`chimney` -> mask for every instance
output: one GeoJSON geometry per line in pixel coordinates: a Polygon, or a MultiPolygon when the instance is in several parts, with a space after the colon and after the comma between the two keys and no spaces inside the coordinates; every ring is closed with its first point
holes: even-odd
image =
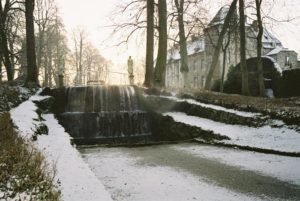
{"type": "Polygon", "coordinates": [[[253,20],[252,25],[252,26],[256,32],[258,29],[258,21],[257,20],[253,20]]]}

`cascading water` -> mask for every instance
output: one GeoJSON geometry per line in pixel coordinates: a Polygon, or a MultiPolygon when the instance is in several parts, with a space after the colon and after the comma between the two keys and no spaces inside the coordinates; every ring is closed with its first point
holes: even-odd
{"type": "Polygon", "coordinates": [[[146,112],[141,110],[139,104],[138,98],[134,86],[88,86],[86,87],[74,87],[66,88],[64,93],[66,102],[63,113],[57,114],[61,124],[65,127],[66,131],[70,133],[77,143],[93,143],[130,142],[150,139],[151,133],[149,125],[149,118],[146,112]]]}

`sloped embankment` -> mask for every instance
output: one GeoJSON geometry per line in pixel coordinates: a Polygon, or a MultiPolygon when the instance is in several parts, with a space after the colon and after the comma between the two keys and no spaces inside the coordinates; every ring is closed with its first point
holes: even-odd
{"type": "Polygon", "coordinates": [[[12,121],[9,109],[16,106],[26,99],[28,99],[31,93],[28,89],[17,86],[14,87],[6,85],[1,85],[0,88],[0,160],[0,200],[20,200],[24,201],[29,200],[50,200],[52,201],[59,200],[59,192],[53,188],[52,179],[51,175],[46,171],[44,159],[41,153],[34,148],[31,141],[26,140],[19,136],[12,121]]]}
{"type": "Polygon", "coordinates": [[[237,109],[227,108],[221,106],[208,103],[204,103],[191,98],[181,98],[170,96],[145,95],[145,107],[152,111],[157,111],[152,119],[152,127],[158,135],[160,139],[170,139],[179,137],[179,139],[192,138],[199,142],[204,143],[215,144],[225,146],[238,147],[243,149],[261,152],[292,156],[300,156],[300,147],[297,143],[300,139],[299,126],[287,126],[283,121],[276,119],[262,113],[242,111],[237,109]]]}
{"type": "Polygon", "coordinates": [[[181,93],[181,97],[192,97],[196,100],[200,102],[211,104],[219,105],[228,108],[235,108],[239,110],[251,112],[258,112],[271,117],[272,118],[279,119],[290,125],[296,125],[300,126],[300,97],[281,98],[277,98],[269,99],[271,98],[252,97],[230,94],[225,94],[213,92],[197,92],[192,95],[182,94],[181,93]]]}

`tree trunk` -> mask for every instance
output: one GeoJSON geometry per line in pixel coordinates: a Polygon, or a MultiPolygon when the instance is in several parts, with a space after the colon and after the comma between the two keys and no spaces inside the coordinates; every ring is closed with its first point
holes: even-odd
{"type": "Polygon", "coordinates": [[[82,56],[83,40],[81,36],[80,40],[80,44],[79,57],[79,85],[82,85],[83,81],[83,76],[82,61],[82,56]]]}
{"type": "Polygon", "coordinates": [[[147,0],[147,28],[146,55],[146,69],[144,85],[146,87],[151,87],[153,78],[153,57],[154,51],[153,53],[154,45],[154,0],[147,0]]]}
{"type": "Polygon", "coordinates": [[[167,7],[166,0],[159,0],[158,3],[159,26],[159,37],[158,52],[155,70],[155,86],[160,87],[164,87],[165,85],[165,73],[166,69],[167,51],[167,7]]]}
{"type": "Polygon", "coordinates": [[[2,82],[2,56],[0,53],[0,85],[2,82]]]}
{"type": "Polygon", "coordinates": [[[223,62],[222,73],[220,87],[220,92],[223,93],[224,89],[224,80],[225,74],[226,62],[227,48],[225,48],[223,52],[223,62]]]}
{"type": "Polygon", "coordinates": [[[223,42],[224,37],[226,33],[230,23],[230,21],[234,13],[236,8],[237,0],[233,0],[233,1],[230,6],[227,16],[225,18],[223,26],[220,34],[218,40],[216,48],[214,50],[212,61],[208,74],[206,80],[205,85],[205,89],[210,91],[212,79],[213,75],[218,63],[221,49],[223,42]]]}
{"type": "Polygon", "coordinates": [[[180,50],[181,62],[181,66],[180,70],[183,75],[184,88],[191,86],[190,85],[188,75],[189,70],[188,63],[188,59],[187,46],[185,33],[184,20],[183,16],[184,10],[184,0],[175,0],[175,4],[177,9],[178,16],[177,19],[179,27],[179,40],[180,50]]]}
{"type": "Polygon", "coordinates": [[[36,61],[35,44],[34,25],[33,10],[34,12],[34,0],[25,0],[25,6],[26,26],[26,40],[27,46],[26,44],[27,50],[27,74],[26,85],[30,84],[30,83],[34,84],[38,84],[38,78],[36,61]]]}
{"type": "Polygon", "coordinates": [[[41,68],[42,58],[44,56],[43,52],[44,48],[44,29],[43,31],[40,27],[39,30],[39,34],[38,32],[39,38],[38,37],[39,41],[37,53],[37,74],[39,74],[41,68]]]}
{"type": "Polygon", "coordinates": [[[223,53],[223,63],[222,72],[221,79],[220,88],[220,92],[222,92],[223,94],[224,88],[224,81],[225,77],[226,63],[227,51],[230,44],[231,36],[231,31],[233,30],[229,30],[227,36],[228,36],[227,39],[226,43],[222,49],[223,53]]]}
{"type": "MultiPolygon", "coordinates": [[[[13,80],[13,74],[11,62],[10,57],[8,46],[8,43],[6,34],[4,28],[2,31],[1,29],[1,40],[0,38],[1,43],[3,58],[3,63],[5,67],[7,75],[8,82],[13,80]]],[[[2,27],[0,28],[2,29],[2,27]]]]}
{"type": "MultiPolygon", "coordinates": [[[[48,69],[49,61],[48,59],[49,55],[45,55],[44,68],[44,87],[48,87],[49,86],[49,82],[48,69]]],[[[50,47],[47,47],[47,52],[49,52],[48,48],[50,47]]]]}
{"type": "Polygon", "coordinates": [[[11,75],[14,79],[15,71],[15,61],[14,50],[13,52],[14,48],[14,43],[11,41],[9,41],[9,46],[10,52],[9,57],[10,55],[11,70],[11,75]]]}
{"type": "Polygon", "coordinates": [[[20,63],[20,67],[18,79],[25,81],[27,77],[27,58],[26,41],[24,40],[22,40],[21,48],[20,63]]]}
{"type": "Polygon", "coordinates": [[[248,76],[246,58],[246,40],[245,25],[245,21],[244,4],[244,0],[239,0],[239,5],[240,23],[240,66],[242,77],[242,94],[247,96],[248,95],[249,95],[248,76]]]}
{"type": "Polygon", "coordinates": [[[261,15],[261,6],[262,0],[256,0],[257,19],[258,24],[258,28],[257,45],[257,71],[258,77],[259,91],[259,95],[263,97],[264,95],[265,97],[265,92],[264,77],[263,73],[262,54],[262,45],[263,27],[261,15]]]}
{"type": "Polygon", "coordinates": [[[49,52],[49,58],[47,70],[48,70],[48,85],[51,89],[52,87],[52,62],[53,58],[51,57],[53,57],[52,53],[52,49],[50,47],[49,52]]]}
{"type": "Polygon", "coordinates": [[[10,58],[9,50],[8,46],[7,31],[7,26],[6,28],[7,23],[9,8],[9,4],[12,2],[6,1],[3,7],[2,2],[1,0],[0,2],[0,46],[2,54],[3,62],[4,65],[6,70],[7,78],[8,81],[12,81],[13,79],[12,68],[10,58]]]}

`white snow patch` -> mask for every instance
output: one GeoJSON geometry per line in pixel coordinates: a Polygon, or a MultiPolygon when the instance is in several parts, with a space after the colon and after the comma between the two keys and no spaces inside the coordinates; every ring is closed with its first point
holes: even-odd
{"type": "Polygon", "coordinates": [[[45,96],[33,95],[35,96],[31,96],[30,99],[32,101],[41,101],[51,97],[52,96],[45,96]]]}
{"type": "MultiPolygon", "coordinates": [[[[195,40],[191,41],[187,41],[187,53],[188,55],[192,55],[197,53],[202,52],[205,50],[205,42],[203,37],[200,37],[195,40]]],[[[170,60],[179,60],[181,58],[180,51],[179,47],[174,47],[168,51],[167,58],[168,62],[170,60]]]]}
{"type": "Polygon", "coordinates": [[[231,125],[214,121],[207,119],[194,116],[186,115],[185,113],[177,112],[168,112],[163,115],[172,117],[175,121],[198,127],[200,127],[205,130],[210,130],[216,133],[227,136],[232,140],[225,140],[222,142],[244,146],[248,146],[253,147],[273,150],[287,152],[295,152],[300,153],[300,133],[294,130],[285,127],[279,128],[273,128],[268,125],[257,128],[250,127],[238,125],[231,125]]]}
{"type": "Polygon", "coordinates": [[[37,119],[38,117],[37,113],[35,111],[37,108],[35,104],[30,100],[28,100],[24,102],[17,107],[10,110],[11,117],[15,125],[18,127],[19,131],[19,135],[23,136],[21,137],[29,138],[31,137],[34,131],[36,122],[32,119],[37,119]]]}
{"type": "Polygon", "coordinates": [[[29,89],[24,87],[18,86],[17,87],[18,89],[21,94],[29,94],[30,93],[29,89]]]}
{"type": "MultiPolygon", "coordinates": [[[[84,200],[95,201],[110,201],[112,200],[109,194],[105,189],[103,185],[89,168],[87,164],[82,159],[77,149],[70,144],[70,136],[65,132],[63,127],[58,123],[53,114],[42,115],[46,122],[43,122],[49,127],[49,134],[38,136],[37,140],[34,144],[44,155],[47,163],[50,165],[55,165],[56,171],[55,180],[60,183],[62,200],[67,201],[80,201],[84,200]]],[[[41,100],[48,97],[42,97],[36,95],[29,99],[10,111],[14,124],[19,127],[20,135],[29,139],[33,133],[35,128],[35,125],[39,123],[37,120],[38,116],[35,111],[37,108],[32,101],[35,100],[41,100]]]]}
{"type": "Polygon", "coordinates": [[[245,170],[254,171],[267,176],[274,177],[283,181],[298,185],[300,184],[300,158],[290,157],[259,153],[247,151],[236,150],[232,149],[200,145],[202,146],[196,145],[183,146],[173,145],[172,149],[183,151],[196,156],[208,158],[229,165],[237,166],[245,170]]]}
{"type": "Polygon", "coordinates": [[[265,92],[266,96],[270,98],[274,98],[275,97],[272,89],[269,88],[265,90],[265,92]]]}
{"type": "Polygon", "coordinates": [[[186,102],[191,104],[198,105],[202,107],[209,108],[216,110],[222,111],[238,115],[238,116],[249,117],[254,117],[262,114],[258,113],[246,112],[232,109],[228,109],[224,107],[215,105],[202,103],[192,99],[183,99],[172,96],[160,96],[160,97],[168,99],[179,102],[186,102]]]}
{"type": "Polygon", "coordinates": [[[275,55],[282,51],[284,48],[281,46],[277,46],[277,47],[265,55],[269,56],[274,55],[275,55]]]}
{"type": "Polygon", "coordinates": [[[282,69],[278,63],[277,63],[275,59],[269,56],[264,56],[261,58],[266,58],[272,61],[274,65],[274,67],[277,71],[278,72],[279,72],[281,76],[283,71],[282,69]]]}
{"type": "Polygon", "coordinates": [[[234,192],[207,182],[204,178],[198,177],[185,171],[169,167],[158,166],[154,164],[143,164],[139,163],[140,157],[133,156],[124,152],[122,149],[116,149],[98,148],[98,149],[87,151],[90,153],[83,153],[84,158],[96,174],[104,183],[107,188],[111,193],[115,201],[178,201],[191,200],[214,201],[221,201],[226,200],[237,201],[241,200],[246,201],[260,200],[259,198],[252,196],[234,192]]]}

